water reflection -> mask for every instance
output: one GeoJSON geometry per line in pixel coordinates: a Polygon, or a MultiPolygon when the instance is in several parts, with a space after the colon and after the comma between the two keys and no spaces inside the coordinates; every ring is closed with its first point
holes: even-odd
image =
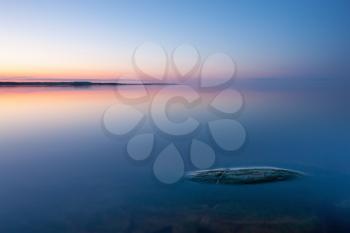
{"type": "MultiPolygon", "coordinates": [[[[217,96],[212,91],[200,92],[201,100],[198,105],[188,107],[182,102],[173,102],[169,108],[169,120],[182,123],[189,116],[200,122],[200,127],[187,137],[179,139],[164,132],[154,125],[150,116],[148,104],[152,98],[147,98],[140,103],[136,101],[136,108],[146,116],[146,121],[132,136],[150,134],[154,136],[154,146],[149,156],[146,149],[129,152],[127,138],[106,134],[102,121],[105,110],[119,102],[134,106],[135,102],[130,103],[120,99],[113,89],[102,87],[85,89],[63,88],[1,88],[0,103],[1,108],[0,123],[0,184],[2,188],[0,195],[0,232],[36,232],[242,232],[348,232],[349,226],[347,222],[350,212],[346,204],[350,196],[348,169],[348,157],[349,147],[347,141],[349,129],[346,109],[337,107],[342,99],[338,98],[336,92],[324,90],[303,91],[271,89],[267,90],[244,88],[240,90],[243,94],[245,103],[242,109],[232,116],[246,128],[247,136],[244,145],[237,151],[229,152],[219,148],[204,123],[222,118],[207,108],[208,102],[217,96]],[[209,158],[205,165],[195,156],[190,156],[192,138],[204,143],[214,149],[215,155],[214,167],[228,167],[252,165],[279,166],[303,171],[311,175],[306,178],[285,183],[247,186],[221,186],[190,183],[182,180],[172,185],[162,184],[154,175],[154,163],[167,146],[174,144],[181,154],[185,170],[195,170],[199,167],[212,165],[212,156],[204,148],[203,157],[209,158]]],[[[159,87],[153,86],[149,92],[156,95],[159,87]]]]}

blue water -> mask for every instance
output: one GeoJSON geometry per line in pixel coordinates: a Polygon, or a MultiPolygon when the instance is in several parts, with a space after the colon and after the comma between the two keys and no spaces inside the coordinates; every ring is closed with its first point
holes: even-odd
{"type": "MultiPolygon", "coordinates": [[[[46,233],[77,232],[92,233],[123,232],[127,233],[140,232],[160,233],[175,232],[349,232],[350,202],[350,142],[350,110],[348,102],[350,95],[346,86],[332,85],[324,81],[313,81],[296,83],[242,83],[237,87],[244,96],[244,107],[235,117],[246,128],[247,138],[242,148],[233,154],[218,150],[214,167],[230,167],[254,165],[261,166],[275,166],[299,170],[308,174],[304,178],[287,182],[253,185],[214,185],[193,183],[183,180],[171,185],[161,184],[153,174],[152,167],[158,152],[173,139],[164,138],[157,131],[153,132],[158,138],[154,154],[144,161],[134,161],[125,153],[126,140],[115,138],[105,132],[101,124],[104,111],[117,100],[112,87],[86,88],[2,88],[0,98],[1,115],[0,124],[0,232],[13,233],[46,233]]],[[[188,158],[184,158],[186,170],[196,170],[188,158]]],[[[208,139],[207,131],[203,130],[193,137],[208,139]]],[[[206,111],[198,111],[205,120],[206,111]]],[[[148,133],[153,127],[145,127],[148,133]]],[[[185,142],[182,148],[185,152],[185,142]]]]}

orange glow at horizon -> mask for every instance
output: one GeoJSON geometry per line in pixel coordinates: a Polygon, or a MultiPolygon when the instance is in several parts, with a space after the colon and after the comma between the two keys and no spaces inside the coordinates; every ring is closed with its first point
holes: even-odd
{"type": "Polygon", "coordinates": [[[85,79],[83,78],[90,79],[113,79],[125,75],[125,72],[108,71],[102,70],[104,71],[98,70],[52,70],[48,69],[30,70],[20,69],[22,70],[0,70],[0,79],[17,79],[26,78],[31,79],[29,78],[40,79],[73,79],[85,79]]]}

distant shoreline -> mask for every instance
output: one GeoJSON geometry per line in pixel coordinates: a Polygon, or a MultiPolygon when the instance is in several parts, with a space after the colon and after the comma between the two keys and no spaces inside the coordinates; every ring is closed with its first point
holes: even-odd
{"type": "Polygon", "coordinates": [[[14,82],[9,81],[1,82],[0,80],[0,87],[11,87],[24,86],[28,87],[32,86],[33,87],[37,87],[41,86],[48,87],[52,86],[53,87],[78,87],[99,86],[107,86],[128,85],[174,85],[171,83],[129,83],[109,82],[99,82],[79,81],[72,81],[46,82],[35,81],[33,82],[30,81],[26,82],[18,82],[14,81],[14,82]]]}

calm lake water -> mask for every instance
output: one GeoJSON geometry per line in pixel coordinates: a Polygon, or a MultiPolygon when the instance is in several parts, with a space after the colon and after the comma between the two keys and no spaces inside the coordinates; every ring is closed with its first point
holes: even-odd
{"type": "MultiPolygon", "coordinates": [[[[1,87],[0,93],[0,232],[13,233],[112,233],[228,232],[350,232],[350,127],[349,88],[339,85],[332,85],[324,81],[313,81],[294,83],[252,82],[239,84],[237,88],[244,96],[244,106],[234,117],[246,129],[246,142],[237,152],[228,153],[218,150],[210,139],[205,127],[191,136],[207,142],[217,152],[214,167],[261,166],[275,166],[300,170],[308,174],[304,178],[287,182],[253,185],[215,185],[194,183],[182,180],[174,184],[168,185],[159,182],[154,175],[152,168],[159,152],[174,140],[170,137],[165,137],[148,122],[132,134],[147,132],[156,135],[154,153],[144,161],[135,161],[126,154],[127,139],[111,136],[103,126],[103,117],[106,109],[120,100],[113,87],[69,88],[47,87],[1,87]]],[[[199,93],[204,98],[200,105],[190,110],[180,104],[169,110],[175,122],[191,114],[202,123],[219,118],[205,108],[211,91],[199,93]]],[[[150,99],[135,104],[147,116],[150,99]]],[[[185,171],[195,170],[188,157],[184,156],[185,171]]],[[[176,141],[186,155],[187,141],[176,141]]],[[[156,93],[163,86],[149,86],[150,93],[156,93]]],[[[123,91],[133,93],[135,87],[125,85],[123,91]]]]}

